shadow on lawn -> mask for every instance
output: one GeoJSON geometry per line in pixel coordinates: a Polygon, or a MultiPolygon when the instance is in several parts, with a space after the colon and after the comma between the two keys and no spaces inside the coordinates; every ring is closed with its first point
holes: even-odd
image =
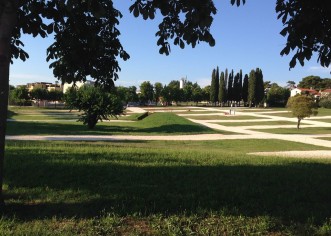
{"type": "Polygon", "coordinates": [[[165,215],[174,213],[179,214],[198,214],[213,211],[222,211],[226,214],[231,215],[257,216],[266,215],[280,219],[286,222],[305,222],[309,219],[314,219],[318,224],[331,216],[331,169],[330,165],[321,164],[293,162],[287,165],[258,166],[250,165],[231,166],[227,165],[209,166],[198,166],[191,160],[184,160],[172,158],[167,159],[167,166],[152,159],[143,156],[138,158],[131,157],[129,153],[122,153],[105,157],[91,154],[74,154],[64,157],[71,161],[65,162],[59,158],[44,156],[37,153],[31,158],[12,156],[6,160],[6,182],[10,188],[21,188],[25,189],[21,195],[7,196],[7,211],[7,215],[15,215],[18,219],[31,220],[36,218],[67,217],[75,217],[82,218],[99,216],[104,212],[112,212],[122,215],[138,213],[145,214],[159,213],[165,215]],[[106,158],[107,161],[99,162],[101,158],[106,158]],[[62,195],[66,195],[65,200],[61,201],[62,195]],[[120,160],[129,164],[120,164],[120,160]]]}
{"type": "Polygon", "coordinates": [[[17,115],[19,114],[13,111],[9,110],[7,112],[7,118],[9,119],[16,115],[17,115]]]}
{"type": "Polygon", "coordinates": [[[197,124],[192,125],[180,124],[162,125],[154,127],[140,127],[135,124],[130,125],[116,124],[112,125],[112,124],[107,125],[101,124],[97,125],[93,130],[90,130],[85,126],[81,123],[63,124],[59,123],[27,122],[7,122],[7,135],[43,135],[47,134],[58,135],[110,135],[114,134],[141,133],[141,134],[146,133],[146,134],[153,133],[163,134],[186,133],[188,134],[193,133],[212,133],[213,131],[207,127],[196,125],[197,124]]]}

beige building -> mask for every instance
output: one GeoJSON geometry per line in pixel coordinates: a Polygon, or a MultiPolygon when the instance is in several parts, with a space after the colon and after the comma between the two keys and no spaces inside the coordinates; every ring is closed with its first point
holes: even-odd
{"type": "MultiPolygon", "coordinates": [[[[78,89],[79,88],[85,84],[88,85],[94,85],[94,82],[90,80],[85,81],[87,82],[76,82],[75,85],[78,89]]],[[[63,86],[63,91],[65,94],[67,90],[73,86],[73,83],[65,83],[63,86]]]]}
{"type": "Polygon", "coordinates": [[[33,83],[28,83],[26,87],[27,87],[28,91],[30,91],[37,88],[45,89],[49,91],[58,90],[56,91],[61,91],[63,90],[62,85],[49,83],[47,82],[37,82],[33,83]]]}
{"type": "Polygon", "coordinates": [[[321,92],[321,98],[329,96],[331,93],[331,89],[326,89],[322,91],[321,92]]]}

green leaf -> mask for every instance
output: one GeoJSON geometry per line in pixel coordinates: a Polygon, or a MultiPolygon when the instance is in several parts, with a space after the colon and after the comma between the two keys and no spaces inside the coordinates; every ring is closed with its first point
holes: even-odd
{"type": "Polygon", "coordinates": [[[296,65],[296,56],[295,56],[291,59],[290,64],[290,68],[294,68],[296,65]]]}
{"type": "Polygon", "coordinates": [[[183,40],[180,40],[180,48],[183,49],[185,48],[185,45],[183,40]]]}
{"type": "Polygon", "coordinates": [[[150,10],[149,13],[149,18],[153,20],[155,17],[155,15],[154,10],[150,10]]]}
{"type": "Polygon", "coordinates": [[[138,17],[139,15],[139,11],[138,6],[135,6],[133,13],[135,17],[138,17]]]}
{"type": "Polygon", "coordinates": [[[288,27],[285,27],[280,33],[284,38],[286,36],[288,31],[288,27]]]}

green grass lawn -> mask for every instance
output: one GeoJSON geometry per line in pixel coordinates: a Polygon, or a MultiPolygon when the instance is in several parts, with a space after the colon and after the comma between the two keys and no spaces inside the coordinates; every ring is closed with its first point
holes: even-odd
{"type": "Polygon", "coordinates": [[[237,111],[244,112],[252,112],[256,113],[263,112],[268,112],[283,111],[287,111],[287,108],[273,108],[267,107],[269,108],[254,108],[242,107],[237,110],[237,111]]]}
{"type": "Polygon", "coordinates": [[[318,138],[324,140],[331,141],[331,137],[326,137],[322,138],[318,138]]]}
{"type": "Polygon", "coordinates": [[[151,142],[34,142],[12,141],[7,142],[5,168],[5,195],[7,206],[6,211],[0,219],[0,235],[311,235],[320,234],[329,235],[331,231],[331,187],[331,160],[288,159],[284,158],[249,156],[246,152],[290,150],[313,150],[319,147],[303,144],[274,140],[226,140],[203,142],[170,142],[165,141],[151,142]]]}
{"type": "Polygon", "coordinates": [[[260,119],[262,118],[252,116],[248,116],[230,115],[225,115],[221,114],[223,115],[215,115],[205,116],[203,115],[199,116],[195,116],[185,115],[186,118],[194,119],[199,120],[245,120],[260,119]]]}
{"type": "MultiPolygon", "coordinates": [[[[31,107],[11,107],[9,111],[8,112],[8,118],[15,121],[57,121],[59,120],[63,121],[68,120],[72,121],[78,119],[81,112],[76,111],[72,111],[61,109],[50,109],[31,107]]],[[[110,120],[117,120],[115,119],[124,120],[133,120],[131,121],[137,120],[137,118],[142,114],[130,114],[130,115],[114,117],[109,117],[110,120]]]]}
{"type": "Polygon", "coordinates": [[[192,114],[203,114],[201,115],[215,113],[219,113],[222,111],[216,111],[200,110],[196,111],[192,110],[190,111],[186,111],[182,112],[180,111],[175,113],[178,114],[189,114],[187,115],[192,114]]]}
{"type": "Polygon", "coordinates": [[[294,117],[292,116],[292,112],[288,111],[286,112],[277,113],[273,113],[267,114],[269,113],[265,113],[262,115],[278,116],[283,117],[290,118],[294,117]]]}
{"type": "Polygon", "coordinates": [[[312,118],[308,120],[313,120],[323,122],[331,123],[331,119],[316,119],[312,118]]]}
{"type": "Polygon", "coordinates": [[[276,125],[274,126],[281,125],[287,125],[296,124],[296,122],[284,121],[276,121],[258,122],[248,122],[242,121],[244,122],[220,122],[219,124],[226,126],[248,126],[265,125],[276,125]]]}
{"type": "MultiPolygon", "coordinates": [[[[331,127],[307,127],[303,128],[299,128],[301,129],[293,128],[286,128],[268,129],[258,129],[258,131],[269,133],[278,134],[331,134],[331,127]]],[[[296,127],[296,125],[293,126],[296,127]]],[[[251,129],[254,130],[254,128],[251,129]]]]}
{"type": "Polygon", "coordinates": [[[53,134],[58,135],[93,135],[91,134],[100,135],[125,134],[133,135],[135,134],[144,135],[160,135],[189,134],[212,133],[225,133],[229,134],[231,132],[221,131],[216,131],[204,126],[192,122],[182,117],[180,117],[172,113],[155,113],[140,121],[129,123],[102,122],[97,124],[93,130],[89,130],[80,122],[54,122],[50,123],[44,122],[7,122],[7,135],[49,135],[53,134]]]}
{"type": "MultiPolygon", "coordinates": [[[[331,109],[321,108],[320,109],[319,107],[317,116],[331,116],[331,109]]],[[[289,112],[285,113],[273,113],[269,115],[272,115],[284,117],[293,117],[292,114],[292,112],[286,109],[285,112],[286,110],[289,112]]],[[[312,120],[314,116],[311,116],[311,118],[312,120]]]]}
{"type": "Polygon", "coordinates": [[[331,116],[331,109],[321,108],[320,109],[319,107],[317,116],[331,116]]]}

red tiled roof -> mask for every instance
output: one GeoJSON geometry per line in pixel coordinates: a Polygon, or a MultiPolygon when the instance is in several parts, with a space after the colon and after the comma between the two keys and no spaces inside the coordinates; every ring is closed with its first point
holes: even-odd
{"type": "Polygon", "coordinates": [[[331,89],[326,89],[321,92],[331,93],[331,89]]]}
{"type": "Polygon", "coordinates": [[[313,89],[300,88],[296,88],[302,91],[307,92],[310,94],[316,94],[319,92],[313,89]]]}

